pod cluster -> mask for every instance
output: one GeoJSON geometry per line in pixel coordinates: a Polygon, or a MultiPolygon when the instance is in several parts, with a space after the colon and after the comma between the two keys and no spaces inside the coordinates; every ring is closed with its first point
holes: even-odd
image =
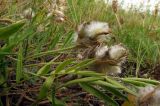
{"type": "MultiPolygon", "coordinates": [[[[45,0],[41,5],[41,7],[43,7],[46,13],[47,18],[51,19],[55,22],[64,22],[66,18],[65,13],[67,9],[67,1],[65,0],[45,0]]],[[[27,8],[23,11],[22,18],[31,19],[34,17],[35,17],[36,13],[35,12],[32,8],[27,8]]]]}
{"type": "Polygon", "coordinates": [[[83,53],[83,55],[89,55],[88,58],[94,58],[96,61],[94,65],[93,66],[95,71],[104,73],[109,74],[117,74],[121,73],[121,69],[122,63],[126,60],[128,52],[128,50],[121,44],[115,44],[116,40],[114,35],[112,33],[110,28],[109,27],[108,23],[104,22],[94,21],[90,21],[92,22],[85,22],[78,26],[76,31],[74,35],[74,41],[76,44],[84,49],[83,51],[85,51],[88,49],[89,49],[88,53],[83,53]],[[113,42],[113,44],[110,44],[110,42],[113,42]]]}

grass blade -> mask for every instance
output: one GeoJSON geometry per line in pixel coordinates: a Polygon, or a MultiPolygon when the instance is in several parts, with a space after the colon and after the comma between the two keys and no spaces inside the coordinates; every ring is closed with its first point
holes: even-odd
{"type": "Polygon", "coordinates": [[[76,73],[74,74],[85,76],[95,77],[98,76],[105,76],[103,74],[94,72],[95,71],[89,71],[79,70],[73,73],[76,73]]]}
{"type": "Polygon", "coordinates": [[[48,92],[53,84],[53,82],[55,78],[55,76],[54,75],[47,77],[47,78],[41,87],[40,90],[38,97],[38,99],[42,99],[46,97],[48,94],[48,92]]]}
{"type": "Polygon", "coordinates": [[[67,0],[67,5],[68,3],[69,10],[71,14],[71,16],[74,22],[77,23],[78,22],[78,18],[74,7],[73,1],[76,1],[74,0],[67,0]]]}
{"type": "Polygon", "coordinates": [[[112,79],[108,77],[105,77],[108,82],[116,86],[123,88],[123,90],[131,94],[136,95],[138,95],[136,93],[129,89],[125,86],[115,80],[112,79]]]}
{"type": "Polygon", "coordinates": [[[52,87],[51,95],[52,99],[52,106],[55,106],[56,104],[55,99],[56,99],[55,95],[56,97],[56,91],[55,87],[52,87]]]}
{"type": "Polygon", "coordinates": [[[103,86],[101,87],[108,91],[112,93],[114,95],[118,97],[128,101],[128,100],[127,96],[126,96],[116,89],[114,88],[112,88],[108,86],[103,86]]]}
{"type": "Polygon", "coordinates": [[[21,78],[23,77],[22,71],[23,69],[23,51],[22,44],[21,44],[19,49],[18,56],[17,66],[16,73],[16,82],[19,83],[21,78]]]}
{"type": "Polygon", "coordinates": [[[74,61],[74,59],[70,59],[65,61],[64,62],[57,66],[56,71],[55,69],[54,73],[57,74],[62,70],[64,70],[65,66],[69,65],[70,64],[74,61]]]}
{"type": "Polygon", "coordinates": [[[112,84],[105,81],[94,81],[93,83],[98,85],[105,86],[115,89],[121,89],[123,88],[112,84]]]}
{"type": "Polygon", "coordinates": [[[45,98],[47,95],[47,93],[53,84],[55,78],[55,74],[56,74],[62,70],[63,68],[64,70],[64,67],[72,62],[74,60],[66,60],[66,61],[62,63],[58,66],[57,66],[56,70],[52,72],[50,76],[48,77],[47,78],[43,84],[40,90],[39,97],[37,98],[41,99],[45,98]]]}
{"type": "Polygon", "coordinates": [[[59,56],[56,57],[49,62],[41,68],[38,70],[37,75],[43,75],[48,73],[50,68],[50,66],[52,63],[52,62],[56,60],[59,56]]]}
{"type": "Polygon", "coordinates": [[[36,58],[47,55],[54,54],[68,50],[73,49],[75,47],[73,46],[70,47],[56,50],[52,50],[48,51],[35,54],[26,58],[27,59],[31,59],[36,58]]]}
{"type": "Polygon", "coordinates": [[[76,70],[82,68],[83,68],[93,63],[95,60],[87,59],[83,61],[78,64],[75,65],[67,69],[66,72],[73,71],[71,70],[76,70]]]}
{"type": "Polygon", "coordinates": [[[54,48],[55,48],[56,45],[59,41],[62,35],[60,32],[59,34],[55,35],[54,38],[51,43],[49,48],[50,50],[54,48]]]}
{"type": "Polygon", "coordinates": [[[90,82],[100,80],[104,79],[100,77],[95,78],[97,77],[85,77],[87,78],[83,78],[72,80],[68,82],[61,86],[61,87],[68,86],[70,85],[79,83],[84,82],[90,82]]]}
{"type": "Polygon", "coordinates": [[[123,78],[121,79],[125,79],[132,80],[139,81],[151,84],[155,85],[160,84],[160,82],[155,80],[148,79],[140,78],[123,78]]]}
{"type": "Polygon", "coordinates": [[[18,31],[25,23],[25,20],[22,20],[17,22],[2,28],[0,28],[0,39],[4,39],[3,40],[7,39],[12,35],[18,31]]]}
{"type": "Polygon", "coordinates": [[[147,86],[148,85],[150,84],[143,82],[134,80],[126,79],[122,79],[124,82],[132,84],[136,86],[143,87],[147,86]]]}
{"type": "Polygon", "coordinates": [[[69,32],[63,44],[63,47],[66,47],[70,45],[73,40],[73,31],[69,32]]]}
{"type": "Polygon", "coordinates": [[[116,102],[113,100],[107,95],[106,95],[97,89],[86,83],[80,83],[80,85],[83,89],[92,94],[100,99],[105,100],[103,101],[107,104],[108,103],[113,106],[118,106],[117,102],[116,102]]]}

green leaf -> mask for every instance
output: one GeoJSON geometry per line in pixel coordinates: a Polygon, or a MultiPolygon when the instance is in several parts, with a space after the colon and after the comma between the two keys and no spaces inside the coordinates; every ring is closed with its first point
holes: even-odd
{"type": "Polygon", "coordinates": [[[113,100],[107,95],[106,95],[102,92],[97,89],[86,83],[80,83],[80,85],[83,89],[92,94],[100,99],[102,99],[107,105],[108,103],[112,106],[118,106],[118,103],[113,100]]]}
{"type": "Polygon", "coordinates": [[[73,40],[73,31],[70,31],[67,36],[65,40],[64,39],[63,47],[65,47],[69,45],[69,43],[70,45],[73,40]]]}
{"type": "Polygon", "coordinates": [[[51,43],[50,48],[51,49],[55,48],[56,45],[59,41],[62,35],[63,34],[59,33],[58,34],[54,36],[54,38],[51,43]]]}
{"type": "Polygon", "coordinates": [[[51,63],[49,61],[47,64],[42,67],[37,71],[37,75],[43,75],[48,73],[50,68],[51,63]]]}
{"type": "Polygon", "coordinates": [[[75,65],[67,69],[66,72],[73,71],[71,70],[76,70],[82,68],[83,68],[95,62],[95,60],[87,59],[83,61],[78,64],[75,65]]]}
{"type": "MultiPolygon", "coordinates": [[[[55,104],[51,105],[54,106],[66,106],[66,103],[56,98],[54,100],[55,104]]],[[[50,93],[48,97],[47,95],[48,100],[52,102],[52,96],[50,96],[50,93]]]]}
{"type": "Polygon", "coordinates": [[[56,50],[52,50],[48,51],[35,54],[28,57],[25,59],[31,59],[43,56],[47,55],[54,54],[68,50],[73,49],[75,47],[73,46],[71,47],[65,48],[56,50]]]}
{"type": "Polygon", "coordinates": [[[57,67],[55,71],[51,72],[51,75],[48,77],[47,78],[43,84],[40,90],[39,97],[39,99],[42,99],[46,97],[47,95],[47,93],[51,87],[55,78],[55,75],[63,69],[64,69],[65,66],[69,64],[74,60],[71,59],[69,60],[67,60],[62,63],[58,66],[57,67]]]}
{"type": "Polygon", "coordinates": [[[60,56],[58,56],[56,57],[46,64],[44,66],[38,70],[37,75],[43,75],[48,73],[51,65],[53,61],[54,61],[60,56]]]}
{"type": "Polygon", "coordinates": [[[18,54],[17,68],[16,71],[16,82],[19,83],[21,78],[23,77],[22,71],[23,69],[23,51],[22,44],[20,44],[20,46],[18,54]]]}
{"type": "Polygon", "coordinates": [[[115,89],[121,89],[123,88],[112,84],[105,81],[94,81],[93,84],[102,85],[100,86],[105,86],[115,89]]]}
{"type": "Polygon", "coordinates": [[[52,87],[51,95],[52,99],[52,106],[55,106],[56,104],[55,99],[56,99],[55,95],[56,97],[56,91],[55,87],[52,87]]]}
{"type": "Polygon", "coordinates": [[[62,87],[70,85],[79,83],[84,82],[91,82],[104,79],[105,78],[99,77],[85,77],[87,78],[83,78],[72,80],[68,82],[61,86],[62,87]]]}
{"type": "Polygon", "coordinates": [[[77,13],[76,13],[73,2],[74,1],[76,0],[67,0],[68,7],[69,9],[69,13],[70,13],[72,18],[75,23],[79,22],[78,21],[77,13]]]}
{"type": "Polygon", "coordinates": [[[112,88],[109,86],[101,86],[106,90],[107,90],[113,94],[114,95],[128,101],[128,100],[127,96],[126,96],[119,91],[117,90],[119,89],[112,88]]]}
{"type": "Polygon", "coordinates": [[[9,44],[11,45],[6,45],[1,48],[0,51],[0,59],[1,59],[6,55],[7,55],[7,52],[8,54],[11,50],[15,45],[16,44],[9,44]],[[1,54],[5,52],[6,54],[1,54]]]}
{"type": "Polygon", "coordinates": [[[107,77],[105,77],[108,82],[116,86],[120,87],[125,91],[136,96],[137,94],[131,90],[127,88],[127,87],[123,85],[119,82],[117,82],[117,81],[110,78],[106,76],[107,77]]]}
{"type": "Polygon", "coordinates": [[[4,57],[6,55],[7,55],[7,53],[11,53],[11,50],[17,45],[22,42],[25,38],[29,36],[33,36],[34,35],[30,32],[32,31],[28,32],[24,31],[27,33],[21,32],[23,33],[18,33],[20,34],[15,37],[13,37],[15,38],[10,41],[9,40],[9,44],[5,44],[0,50],[0,53],[5,53],[5,54],[0,54],[0,59],[4,57]],[[17,36],[18,36],[18,37],[17,38],[17,36]]]}
{"type": "Polygon", "coordinates": [[[144,87],[148,85],[147,83],[139,81],[127,79],[122,79],[124,82],[132,84],[140,87],[144,87]]]}
{"type": "Polygon", "coordinates": [[[70,64],[74,61],[74,59],[70,59],[65,61],[64,62],[57,66],[56,71],[55,69],[54,73],[57,74],[62,70],[64,70],[65,66],[69,65],[70,64]]]}
{"type": "Polygon", "coordinates": [[[155,85],[160,84],[160,82],[155,80],[150,79],[138,78],[123,78],[121,79],[125,79],[132,80],[139,81],[151,84],[155,85]]]}
{"type": "Polygon", "coordinates": [[[103,74],[92,71],[88,71],[80,70],[75,71],[77,72],[73,72],[78,75],[89,76],[95,77],[98,76],[105,76],[103,74]]]}
{"type": "Polygon", "coordinates": [[[17,22],[2,28],[0,28],[0,39],[4,39],[3,40],[7,39],[12,35],[18,31],[25,23],[25,20],[22,20],[17,22]]]}
{"type": "Polygon", "coordinates": [[[40,90],[39,94],[38,99],[42,99],[46,97],[48,92],[50,89],[52,85],[55,78],[55,75],[52,75],[48,77],[47,78],[40,89],[40,90]]]}

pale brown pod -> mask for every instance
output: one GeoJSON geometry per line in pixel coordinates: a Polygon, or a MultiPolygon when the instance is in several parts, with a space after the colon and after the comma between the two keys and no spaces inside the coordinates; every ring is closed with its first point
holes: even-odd
{"type": "Polygon", "coordinates": [[[123,47],[120,45],[115,45],[110,47],[106,46],[98,47],[95,52],[95,57],[96,61],[95,63],[95,67],[98,67],[95,69],[99,71],[97,72],[102,72],[102,73],[115,75],[116,74],[120,74],[121,72],[121,65],[126,59],[127,53],[126,55],[127,50],[123,47]]]}
{"type": "Polygon", "coordinates": [[[160,104],[160,86],[155,87],[151,86],[146,86],[148,87],[141,88],[139,92],[139,96],[137,100],[137,106],[159,106],[160,104]]]}
{"type": "Polygon", "coordinates": [[[108,41],[113,38],[112,35],[108,35],[111,33],[111,29],[109,27],[108,23],[104,22],[94,21],[90,21],[92,22],[85,22],[81,24],[78,26],[76,31],[74,35],[74,41],[81,45],[87,46],[86,45],[91,47],[95,45],[99,45],[104,43],[108,41]]]}

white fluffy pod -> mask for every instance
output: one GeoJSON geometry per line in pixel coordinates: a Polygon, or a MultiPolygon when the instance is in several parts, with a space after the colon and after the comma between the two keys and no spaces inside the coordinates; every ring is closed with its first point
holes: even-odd
{"type": "Polygon", "coordinates": [[[139,96],[137,102],[138,100],[137,105],[138,106],[160,106],[160,88],[158,85],[155,89],[153,86],[146,86],[148,87],[141,88],[139,91],[139,96]]]}
{"type": "Polygon", "coordinates": [[[51,18],[52,20],[52,17],[54,21],[59,23],[64,22],[66,18],[65,14],[64,14],[67,9],[66,3],[68,2],[65,0],[46,0],[43,4],[47,11],[48,12],[47,17],[47,18],[51,18]]]}
{"type": "Polygon", "coordinates": [[[64,22],[66,18],[64,13],[63,12],[58,10],[54,10],[54,11],[47,14],[47,18],[50,18],[54,16],[54,18],[53,18],[55,22],[64,22]]]}
{"type": "Polygon", "coordinates": [[[96,67],[99,67],[95,69],[98,70],[100,72],[108,74],[112,74],[112,75],[116,74],[120,74],[121,72],[121,65],[122,61],[124,61],[126,58],[126,54],[125,57],[122,57],[122,54],[121,49],[124,49],[125,51],[124,53],[126,53],[126,51],[127,50],[122,47],[118,45],[115,45],[115,48],[114,46],[109,48],[110,47],[106,46],[98,47],[95,52],[95,57],[97,61],[96,62],[96,67]],[[121,61],[120,59],[120,55],[121,57],[122,60],[121,61]],[[113,53],[115,54],[110,54],[113,53]],[[120,52],[121,54],[119,54],[120,52]],[[113,57],[110,57],[111,56],[113,57]]]}
{"type": "Polygon", "coordinates": [[[90,22],[85,22],[78,26],[76,33],[73,35],[75,35],[74,37],[74,41],[79,44],[83,45],[87,45],[91,46],[98,43],[99,44],[106,42],[108,40],[109,42],[112,37],[112,35],[108,34],[112,32],[111,31],[108,24],[109,23],[96,21],[92,21],[90,22]]]}
{"type": "Polygon", "coordinates": [[[95,56],[96,59],[101,59],[105,57],[107,52],[109,51],[109,47],[107,46],[102,46],[104,47],[99,47],[96,49],[95,56]]]}
{"type": "Polygon", "coordinates": [[[92,38],[94,38],[98,36],[99,35],[107,34],[110,33],[110,29],[108,23],[104,22],[92,21],[93,22],[86,23],[84,27],[85,27],[84,30],[85,36],[92,38]]]}
{"type": "Polygon", "coordinates": [[[26,19],[32,19],[35,15],[35,13],[32,8],[27,8],[29,9],[24,10],[23,15],[26,19]]]}
{"type": "Polygon", "coordinates": [[[56,10],[54,12],[55,17],[55,21],[58,22],[64,22],[65,20],[65,15],[62,11],[56,10]]]}
{"type": "Polygon", "coordinates": [[[155,104],[156,105],[160,105],[160,87],[157,87],[155,90],[154,95],[153,93],[153,97],[155,104]]]}
{"type": "Polygon", "coordinates": [[[123,63],[125,61],[128,54],[128,50],[121,45],[123,44],[119,44],[117,45],[111,46],[109,51],[109,55],[110,59],[117,61],[119,64],[123,63]]]}

